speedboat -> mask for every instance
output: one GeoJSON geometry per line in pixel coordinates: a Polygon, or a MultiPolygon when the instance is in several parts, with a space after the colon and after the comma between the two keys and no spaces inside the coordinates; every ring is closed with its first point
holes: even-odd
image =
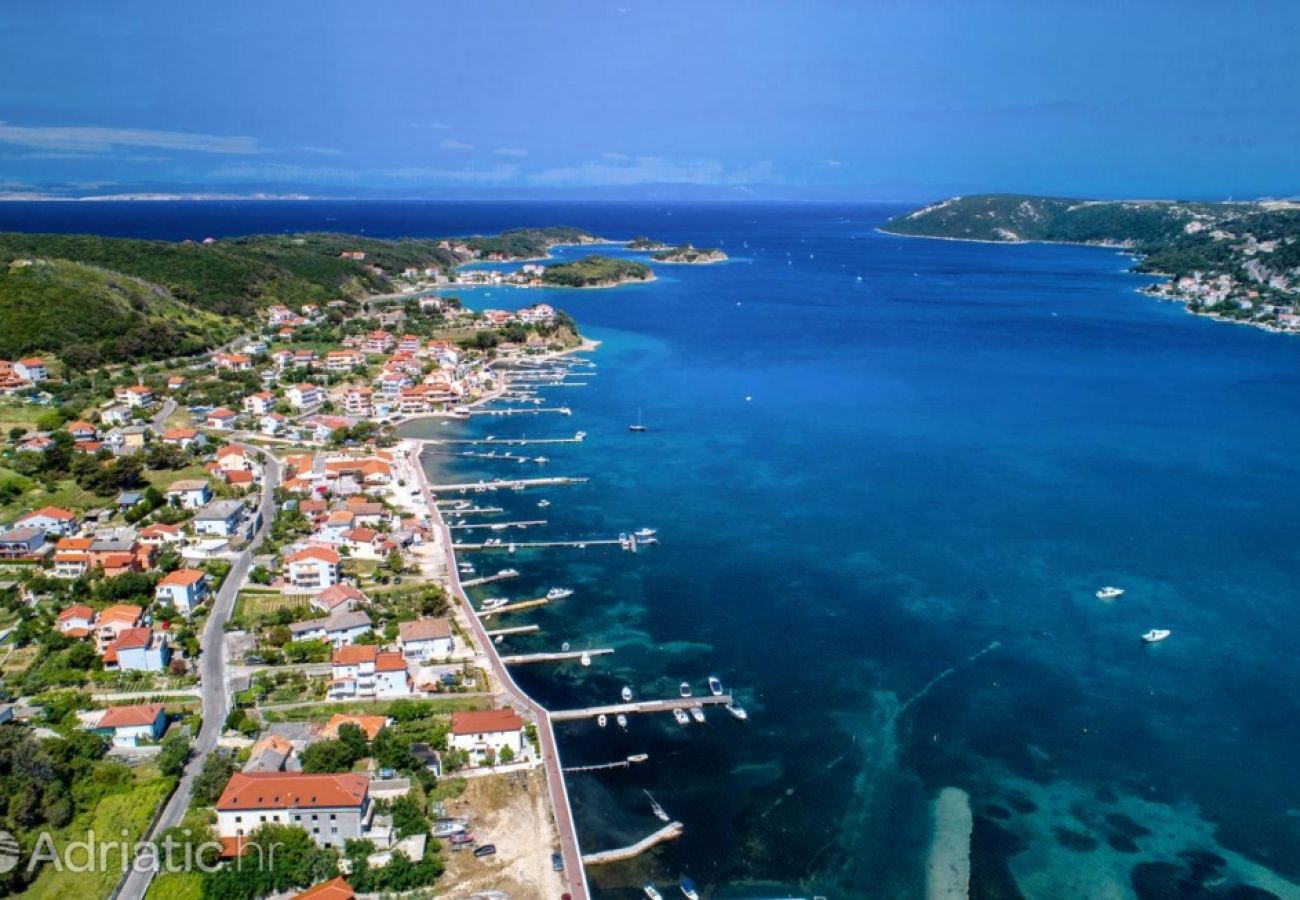
{"type": "Polygon", "coordinates": [[[724,693],[723,686],[719,679],[711,675],[708,679],[708,686],[711,694],[716,697],[720,696],[724,693]]]}
{"type": "Polygon", "coordinates": [[[580,664],[584,667],[590,667],[592,663],[592,659],[589,653],[585,651],[583,651],[580,658],[580,664]]]}
{"type": "Polygon", "coordinates": [[[1171,635],[1171,631],[1166,629],[1152,629],[1145,633],[1141,637],[1142,641],[1148,643],[1154,643],[1162,641],[1166,639],[1171,635]]]}
{"type": "Polygon", "coordinates": [[[1104,586],[1096,592],[1095,596],[1101,600],[1108,600],[1117,598],[1121,596],[1125,593],[1124,589],[1112,586],[1104,586]]]}
{"type": "Polygon", "coordinates": [[[629,764],[636,764],[647,761],[649,758],[648,754],[644,753],[630,754],[626,759],[629,764]]]}
{"type": "Polygon", "coordinates": [[[510,568],[500,570],[497,574],[497,578],[510,578],[517,577],[519,574],[518,570],[510,568]]]}
{"type": "Polygon", "coordinates": [[[486,611],[495,610],[507,605],[509,598],[499,597],[485,599],[480,605],[480,609],[486,611]]]}
{"type": "Polygon", "coordinates": [[[600,728],[606,728],[608,720],[606,714],[600,714],[597,718],[597,723],[600,728]]]}
{"type": "Polygon", "coordinates": [[[690,718],[684,710],[680,708],[677,708],[672,711],[677,724],[684,726],[689,724],[690,718]]]}
{"type": "Polygon", "coordinates": [[[662,896],[653,884],[649,883],[643,886],[643,891],[646,897],[650,900],[663,900],[662,896]]]}
{"type": "Polygon", "coordinates": [[[544,509],[551,505],[549,500],[543,499],[538,502],[537,507],[544,509]]]}
{"type": "Polygon", "coordinates": [[[495,645],[501,645],[504,639],[504,635],[497,635],[494,640],[495,645]]]}
{"type": "Polygon", "coordinates": [[[507,546],[507,551],[510,555],[514,555],[516,552],[516,544],[512,542],[507,546]]]}
{"type": "Polygon", "coordinates": [[[661,821],[666,822],[670,821],[670,817],[663,808],[648,791],[643,790],[650,803],[653,814],[661,821]]]}
{"type": "Polygon", "coordinates": [[[656,529],[644,527],[634,532],[635,537],[642,539],[652,537],[657,533],[656,529]]]}
{"type": "Polygon", "coordinates": [[[629,686],[624,686],[621,691],[620,695],[624,703],[632,702],[633,692],[629,686]]]}
{"type": "Polygon", "coordinates": [[[616,722],[621,729],[626,730],[628,722],[627,715],[620,713],[616,715],[616,722]]]}
{"type": "Polygon", "coordinates": [[[748,712],[742,707],[733,703],[725,706],[726,711],[739,721],[746,721],[748,718],[748,712]]]}
{"type": "Polygon", "coordinates": [[[679,687],[679,693],[682,698],[688,698],[692,696],[691,686],[686,682],[682,682],[679,687]]]}
{"type": "Polygon", "coordinates": [[[539,456],[534,458],[533,462],[537,464],[542,465],[549,463],[549,459],[543,456],[539,456]]]}
{"type": "Polygon", "coordinates": [[[574,440],[580,442],[587,436],[587,432],[583,431],[579,431],[575,433],[574,440]]]}
{"type": "Polygon", "coordinates": [[[693,881],[689,878],[683,878],[680,884],[680,888],[684,896],[690,900],[699,900],[699,894],[693,881]]]}
{"type": "Polygon", "coordinates": [[[697,705],[690,709],[690,715],[697,724],[704,724],[706,720],[704,711],[702,707],[697,705]]]}
{"type": "Polygon", "coordinates": [[[551,600],[562,600],[574,594],[573,590],[565,588],[550,588],[546,594],[546,599],[551,600]]]}

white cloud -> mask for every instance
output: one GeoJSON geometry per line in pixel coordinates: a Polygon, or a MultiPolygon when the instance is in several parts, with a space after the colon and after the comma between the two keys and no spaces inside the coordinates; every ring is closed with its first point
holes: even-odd
{"type": "Polygon", "coordinates": [[[610,160],[607,153],[604,160],[595,160],[572,166],[557,167],[536,173],[527,178],[530,183],[543,186],[627,185],[653,183],[681,183],[715,185],[741,185],[769,180],[772,175],[772,163],[762,162],[737,168],[729,168],[717,159],[677,160],[662,157],[644,156],[624,161],[610,160]]]}
{"type": "Polygon", "coordinates": [[[516,148],[499,148],[493,151],[497,155],[513,157],[523,157],[527,155],[527,150],[516,148]]]}
{"type": "Polygon", "coordinates": [[[439,141],[439,148],[449,150],[470,150],[474,149],[474,145],[463,142],[455,139],[446,138],[439,141]]]}
{"type": "Polygon", "coordinates": [[[252,154],[264,152],[255,138],[243,136],[222,136],[184,132],[176,132],[142,129],[128,129],[85,126],[17,126],[0,122],[0,144],[11,144],[55,151],[88,152],[102,152],[121,147],[145,147],[169,150],[229,154],[252,154]]]}

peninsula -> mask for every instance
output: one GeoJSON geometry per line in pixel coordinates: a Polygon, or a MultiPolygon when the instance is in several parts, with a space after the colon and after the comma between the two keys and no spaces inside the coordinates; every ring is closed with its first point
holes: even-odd
{"type": "Polygon", "coordinates": [[[1165,276],[1165,280],[1141,289],[1148,296],[1184,303],[1189,312],[1286,333],[1300,333],[1300,204],[1284,201],[1234,202],[1219,203],[1151,200],[1101,201],[1018,195],[979,195],[946,199],[891,219],[880,226],[882,232],[911,236],[1005,243],[1030,242],[1078,243],[1124,249],[1137,256],[1136,272],[1165,276]]]}
{"type": "Polygon", "coordinates": [[[541,277],[544,285],[562,287],[609,287],[631,282],[643,282],[653,280],[653,273],[649,266],[635,261],[597,255],[591,255],[571,262],[547,266],[541,277]]]}

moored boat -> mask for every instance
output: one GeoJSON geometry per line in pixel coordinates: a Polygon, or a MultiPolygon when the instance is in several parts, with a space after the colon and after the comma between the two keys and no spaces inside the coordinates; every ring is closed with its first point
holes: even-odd
{"type": "Polygon", "coordinates": [[[687,682],[682,682],[679,686],[679,695],[683,698],[689,698],[692,694],[692,690],[690,684],[687,682]]]}
{"type": "Polygon", "coordinates": [[[672,711],[677,724],[684,726],[689,724],[690,718],[684,709],[677,708],[672,711]]]}
{"type": "Polygon", "coordinates": [[[679,886],[684,896],[689,900],[699,900],[699,893],[693,881],[689,878],[684,877],[681,881],[679,886]]]}
{"type": "Polygon", "coordinates": [[[711,675],[708,679],[708,686],[711,694],[716,697],[720,696],[724,693],[723,686],[719,679],[711,675]]]}
{"type": "Polygon", "coordinates": [[[1152,629],[1141,636],[1142,641],[1148,643],[1154,643],[1163,641],[1171,635],[1171,631],[1166,629],[1152,629]]]}
{"type": "Polygon", "coordinates": [[[643,886],[643,892],[649,900],[662,900],[662,896],[661,894],[652,883],[648,883],[643,886]]]}
{"type": "Polygon", "coordinates": [[[748,713],[744,708],[734,703],[730,703],[725,706],[726,711],[739,720],[744,721],[748,719],[748,713]]]}
{"type": "Polygon", "coordinates": [[[706,719],[704,711],[702,707],[697,705],[690,709],[690,715],[697,724],[705,724],[706,719]]]}
{"type": "Polygon", "coordinates": [[[628,719],[626,715],[622,713],[616,714],[616,722],[621,729],[626,730],[628,723],[628,719]]]}
{"type": "Polygon", "coordinates": [[[1104,600],[1115,599],[1121,596],[1125,593],[1124,589],[1112,586],[1105,586],[1095,592],[1095,596],[1099,599],[1104,600]]]}
{"type": "Polygon", "coordinates": [[[480,609],[487,611],[498,609],[508,604],[508,598],[499,597],[485,599],[480,605],[480,609]]]}
{"type": "Polygon", "coordinates": [[[551,600],[559,600],[567,598],[573,594],[573,590],[565,588],[550,588],[546,594],[546,599],[551,600]]]}
{"type": "Polygon", "coordinates": [[[633,693],[630,686],[624,686],[621,691],[620,694],[622,701],[626,703],[632,701],[633,693]]]}
{"type": "Polygon", "coordinates": [[[605,728],[608,722],[607,715],[602,713],[597,718],[597,723],[600,728],[605,728]]]}
{"type": "Polygon", "coordinates": [[[592,659],[589,653],[585,651],[583,651],[580,658],[580,664],[584,667],[590,667],[592,663],[592,659]]]}
{"type": "Polygon", "coordinates": [[[648,754],[644,753],[631,754],[626,758],[628,763],[635,764],[647,761],[649,758],[648,754]]]}
{"type": "Polygon", "coordinates": [[[667,822],[671,819],[663,808],[648,791],[643,790],[650,803],[652,812],[660,821],[667,822]]]}

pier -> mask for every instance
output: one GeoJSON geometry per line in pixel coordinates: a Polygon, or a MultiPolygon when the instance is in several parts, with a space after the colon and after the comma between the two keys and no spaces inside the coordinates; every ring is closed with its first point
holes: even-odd
{"type": "Polygon", "coordinates": [[[520,529],[535,526],[543,526],[547,524],[547,520],[522,520],[499,523],[479,523],[459,525],[448,525],[449,529],[454,530],[491,529],[499,531],[512,527],[520,529]]]}
{"type": "Polygon", "coordinates": [[[598,648],[589,650],[575,651],[549,652],[501,656],[502,662],[508,665],[518,665],[549,662],[563,662],[581,659],[583,656],[592,657],[614,654],[614,648],[598,648]]]}
{"type": "Polygon", "coordinates": [[[502,513],[505,511],[503,507],[471,507],[459,510],[449,506],[440,509],[440,511],[446,513],[448,517],[468,515],[494,515],[502,513]]]}
{"type": "Polygon", "coordinates": [[[541,598],[510,603],[492,610],[477,610],[476,613],[480,618],[485,620],[496,614],[508,613],[520,611],[544,605],[550,602],[548,598],[541,598]]]}
{"type": "Polygon", "coordinates": [[[517,578],[519,573],[513,570],[504,570],[493,575],[480,577],[460,582],[462,587],[466,588],[488,584],[499,581],[517,578]]]}
{"type": "Polygon", "coordinates": [[[629,768],[635,763],[645,762],[647,758],[640,758],[634,759],[630,757],[620,761],[601,764],[596,764],[583,766],[567,767],[561,770],[565,773],[584,773],[625,768],[629,768]]]}
{"type": "Polygon", "coordinates": [[[582,863],[589,866],[615,862],[633,858],[661,843],[676,839],[684,832],[684,825],[680,822],[674,821],[634,844],[621,848],[583,855],[582,863]]]}
{"type": "Polygon", "coordinates": [[[516,634],[531,633],[540,631],[540,626],[536,624],[527,625],[488,630],[485,632],[490,637],[504,636],[516,634]]]}
{"type": "Polygon", "coordinates": [[[512,546],[517,549],[555,548],[566,547],[583,549],[587,547],[598,546],[622,546],[624,542],[616,539],[596,539],[542,542],[515,542],[511,541],[500,544],[470,543],[459,543],[453,545],[453,549],[458,551],[507,550],[512,546]]]}
{"type": "MultiPolygon", "coordinates": [[[[435,493],[442,493],[458,491],[512,489],[519,488],[568,485],[586,483],[589,479],[582,477],[541,477],[537,478],[509,479],[433,485],[428,489],[435,493]]],[[[455,509],[445,510],[450,513],[455,513],[455,509]]]]}
{"type": "Polygon", "coordinates": [[[567,407],[538,407],[534,408],[514,407],[493,409],[476,409],[470,411],[471,416],[493,416],[491,417],[522,415],[537,415],[551,413],[563,415],[571,415],[571,410],[567,407]]]}
{"type": "Polygon", "coordinates": [[[566,438],[520,438],[500,439],[494,438],[472,439],[427,439],[423,443],[431,445],[479,445],[518,446],[580,443],[585,439],[577,436],[566,438]]]}
{"type": "Polygon", "coordinates": [[[712,696],[655,700],[614,704],[567,710],[550,710],[550,717],[554,722],[571,721],[597,717],[601,715],[613,716],[622,713],[650,713],[671,712],[675,709],[690,709],[695,706],[726,705],[732,702],[731,695],[726,694],[719,696],[712,696]]]}

